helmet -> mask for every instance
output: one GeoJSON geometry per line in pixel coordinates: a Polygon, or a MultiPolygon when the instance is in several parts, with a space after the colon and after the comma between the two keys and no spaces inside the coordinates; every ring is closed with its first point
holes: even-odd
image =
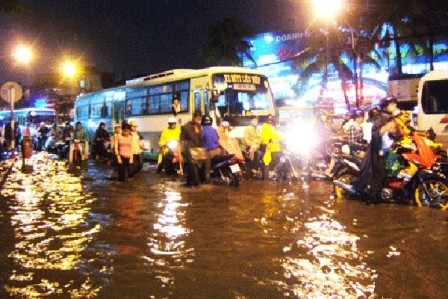
{"type": "Polygon", "coordinates": [[[40,125],[41,126],[45,126],[47,124],[45,122],[41,122],[40,125]]]}
{"type": "Polygon", "coordinates": [[[380,105],[381,110],[383,110],[391,103],[395,103],[395,104],[397,103],[397,99],[393,97],[386,97],[382,99],[381,98],[380,105]]]}
{"type": "Polygon", "coordinates": [[[209,126],[212,125],[213,121],[213,119],[208,115],[203,115],[202,118],[201,124],[205,126],[209,126]]]}
{"type": "Polygon", "coordinates": [[[168,124],[173,124],[177,123],[177,122],[176,118],[172,117],[171,116],[168,120],[168,124]]]}
{"type": "Polygon", "coordinates": [[[373,107],[375,108],[370,109],[368,115],[369,113],[369,119],[373,119],[382,113],[381,112],[377,107],[373,107]]]}
{"type": "Polygon", "coordinates": [[[363,117],[364,117],[364,112],[362,110],[358,109],[355,110],[351,112],[353,113],[351,114],[352,118],[363,117]]]}
{"type": "Polygon", "coordinates": [[[222,121],[220,124],[220,126],[225,127],[229,127],[229,122],[227,121],[222,121]]]}

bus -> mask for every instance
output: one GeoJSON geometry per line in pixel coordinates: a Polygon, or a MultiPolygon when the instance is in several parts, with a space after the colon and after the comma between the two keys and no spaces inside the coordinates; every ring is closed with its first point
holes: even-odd
{"type": "Polygon", "coordinates": [[[159,140],[161,131],[167,127],[168,118],[175,116],[180,126],[190,121],[193,110],[198,110],[212,117],[215,125],[224,119],[229,122],[232,129],[232,137],[242,138],[245,127],[250,124],[250,115],[257,115],[262,122],[270,115],[275,115],[275,110],[273,97],[267,77],[260,71],[238,67],[211,67],[203,69],[175,69],[126,81],[124,85],[78,96],[75,102],[75,122],[80,121],[88,133],[91,141],[100,123],[105,122],[107,131],[112,132],[114,125],[127,121],[133,120],[137,122],[138,130],[150,144],[148,151],[157,153],[159,140]],[[177,97],[180,101],[180,112],[174,113],[172,109],[173,99],[177,97]]]}
{"type": "Polygon", "coordinates": [[[439,70],[435,71],[431,71],[422,77],[419,83],[418,92],[417,121],[417,126],[419,130],[427,130],[432,128],[437,135],[436,141],[443,143],[446,147],[448,144],[448,70],[439,70]]]}
{"type": "MultiPolygon", "coordinates": [[[[56,113],[54,109],[44,108],[23,108],[14,110],[14,118],[15,126],[23,127],[28,123],[34,127],[39,127],[40,123],[44,122],[48,125],[53,125],[56,121],[56,113]]],[[[0,123],[2,126],[6,123],[11,121],[11,110],[4,110],[0,112],[0,123]]]]}

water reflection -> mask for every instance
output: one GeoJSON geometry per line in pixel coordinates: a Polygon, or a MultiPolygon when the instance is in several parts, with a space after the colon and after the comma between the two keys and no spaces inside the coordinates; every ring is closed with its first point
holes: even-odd
{"type": "Polygon", "coordinates": [[[65,162],[43,159],[41,155],[36,155],[31,162],[33,166],[33,173],[23,173],[19,170],[22,162],[17,162],[1,192],[1,196],[8,201],[8,213],[12,230],[14,246],[8,255],[10,266],[12,270],[4,286],[4,291],[11,296],[15,296],[31,298],[40,298],[70,293],[72,297],[93,297],[107,282],[108,276],[111,272],[110,259],[110,250],[107,245],[94,242],[94,238],[103,229],[94,214],[90,214],[91,205],[96,199],[89,193],[83,192],[81,178],[67,174],[65,162]]]}
{"type": "Polygon", "coordinates": [[[319,203],[317,208],[317,198],[307,198],[307,193],[301,192],[284,192],[280,195],[268,190],[263,193],[263,201],[266,214],[260,219],[256,219],[265,234],[270,235],[274,238],[291,239],[289,243],[285,242],[282,250],[284,256],[275,260],[283,268],[283,278],[279,278],[276,282],[285,297],[310,298],[349,298],[368,297],[373,294],[375,287],[376,271],[368,266],[366,260],[369,253],[360,251],[357,246],[358,236],[346,231],[345,227],[333,218],[334,210],[328,203],[319,203]],[[284,235],[279,235],[278,225],[283,225],[284,235]],[[318,216],[308,217],[309,214],[318,216]],[[272,235],[275,231],[277,235],[272,235]]]}
{"type": "Polygon", "coordinates": [[[190,231],[185,224],[186,221],[185,216],[188,204],[182,202],[182,198],[180,193],[169,188],[164,191],[164,196],[159,196],[160,200],[155,211],[156,217],[156,221],[153,227],[153,232],[149,235],[147,244],[149,251],[144,257],[150,268],[154,269],[156,277],[164,285],[168,285],[172,286],[174,283],[174,276],[173,271],[182,269],[185,265],[194,262],[194,248],[187,248],[186,241],[190,231]]]}

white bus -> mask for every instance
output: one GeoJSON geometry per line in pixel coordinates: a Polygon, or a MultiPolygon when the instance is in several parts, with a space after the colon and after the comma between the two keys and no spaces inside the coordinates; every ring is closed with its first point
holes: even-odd
{"type": "MultiPolygon", "coordinates": [[[[30,125],[35,127],[40,125],[40,123],[44,122],[49,126],[54,124],[56,120],[56,113],[54,109],[44,108],[23,108],[14,110],[14,117],[15,125],[24,126],[28,123],[30,123],[30,125]]],[[[0,111],[0,123],[5,123],[10,121],[11,117],[11,110],[0,111]]]]}
{"type": "Polygon", "coordinates": [[[437,71],[431,71],[422,77],[419,83],[418,92],[418,108],[417,125],[419,130],[427,130],[432,128],[437,135],[436,141],[441,142],[448,146],[448,70],[439,70],[437,71]]]}
{"type": "Polygon", "coordinates": [[[167,127],[168,118],[173,117],[172,103],[176,96],[180,101],[180,111],[176,116],[180,126],[190,121],[193,110],[201,110],[203,114],[209,114],[213,119],[215,125],[224,119],[228,121],[233,128],[231,132],[234,137],[242,137],[244,128],[250,123],[250,115],[259,115],[261,122],[269,115],[275,115],[274,101],[267,77],[259,71],[237,67],[212,67],[198,70],[188,69],[176,69],[127,81],[125,85],[79,96],[75,103],[75,121],[80,121],[88,131],[91,139],[100,122],[106,123],[106,129],[111,132],[115,124],[120,124],[124,121],[134,120],[145,139],[150,141],[151,152],[158,153],[158,144],[161,131],[167,127]]]}

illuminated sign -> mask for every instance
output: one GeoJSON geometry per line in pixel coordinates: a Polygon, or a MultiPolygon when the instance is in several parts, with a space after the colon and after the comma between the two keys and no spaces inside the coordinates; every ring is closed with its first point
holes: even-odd
{"type": "Polygon", "coordinates": [[[254,84],[236,83],[233,85],[233,89],[235,90],[250,91],[256,91],[256,86],[254,84]]]}
{"type": "Polygon", "coordinates": [[[260,76],[255,75],[243,74],[224,74],[224,78],[225,82],[230,83],[243,83],[259,85],[261,83],[261,79],[260,76]]]}

